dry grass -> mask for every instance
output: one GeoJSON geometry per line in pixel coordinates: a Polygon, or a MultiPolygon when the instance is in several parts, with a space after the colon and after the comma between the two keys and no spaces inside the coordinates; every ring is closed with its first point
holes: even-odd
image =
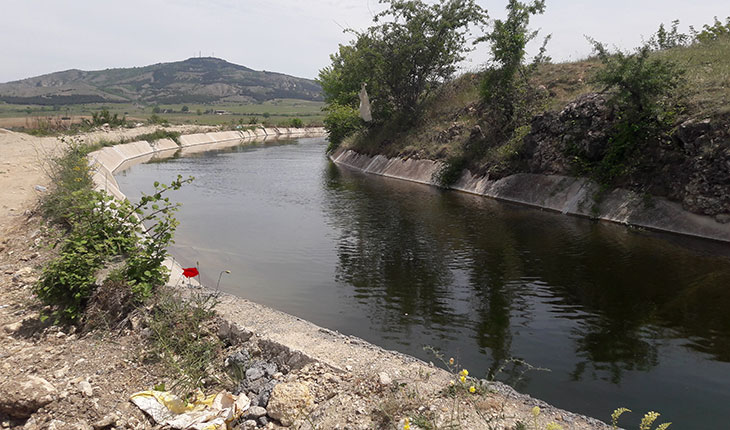
{"type": "Polygon", "coordinates": [[[718,40],[692,46],[672,49],[654,54],[674,61],[686,70],[684,92],[686,97],[687,109],[686,114],[691,117],[697,118],[718,116],[730,113],[730,36],[718,40]]]}

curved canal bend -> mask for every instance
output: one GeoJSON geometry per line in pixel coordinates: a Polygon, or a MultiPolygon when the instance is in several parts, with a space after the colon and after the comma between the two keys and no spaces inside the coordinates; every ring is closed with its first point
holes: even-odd
{"type": "Polygon", "coordinates": [[[199,262],[205,284],[214,285],[221,270],[231,269],[232,275],[223,278],[221,289],[348,334],[431,361],[437,361],[423,346],[431,346],[457,358],[475,377],[492,373],[511,358],[518,358],[548,371],[529,371],[520,379],[521,369],[507,365],[496,377],[556,406],[607,421],[613,408],[624,406],[633,409],[635,419],[648,410],[657,410],[677,428],[711,428],[724,421],[730,396],[730,246],[641,231],[526,208],[397,180],[361,174],[337,167],[324,157],[325,140],[317,138],[237,147],[136,166],[116,176],[124,193],[134,201],[141,191],[151,192],[153,181],[169,182],[179,174],[196,176],[194,183],[175,193],[173,199],[183,203],[173,254],[186,266],[199,262]]]}

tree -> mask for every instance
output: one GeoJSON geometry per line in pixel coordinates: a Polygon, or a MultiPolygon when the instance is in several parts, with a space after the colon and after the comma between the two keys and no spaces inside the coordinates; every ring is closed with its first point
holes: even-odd
{"type": "Polygon", "coordinates": [[[482,96],[486,103],[492,110],[498,126],[504,136],[509,137],[515,129],[523,125],[528,121],[534,106],[532,102],[535,97],[534,92],[530,91],[529,76],[535,71],[538,64],[551,60],[545,54],[550,35],[546,37],[540,50],[531,65],[525,65],[526,45],[537,36],[537,31],[530,31],[528,27],[531,16],[544,13],[545,7],[545,0],[536,0],[526,3],[515,0],[509,0],[507,7],[508,15],[505,20],[495,20],[493,28],[483,39],[491,44],[492,61],[493,66],[486,71],[482,86],[482,96]]]}
{"type": "Polygon", "coordinates": [[[457,64],[471,48],[466,41],[474,30],[481,30],[486,23],[486,12],[472,0],[440,0],[432,5],[420,0],[379,0],[390,7],[374,17],[374,25],[362,32],[347,30],[355,35],[355,39],[347,45],[340,45],[337,53],[331,56],[332,64],[320,70],[318,81],[322,87],[327,106],[328,118],[324,121],[331,140],[344,138],[343,132],[353,133],[364,126],[355,112],[359,102],[358,94],[363,83],[367,84],[367,91],[372,102],[373,127],[381,126],[384,122],[402,120],[402,126],[408,126],[418,117],[423,101],[442,83],[453,76],[457,64]]]}
{"type": "Polygon", "coordinates": [[[451,78],[456,70],[456,64],[464,59],[466,52],[472,50],[467,43],[467,36],[471,34],[471,27],[482,28],[486,23],[487,17],[486,12],[472,0],[443,0],[433,5],[429,5],[419,0],[382,0],[379,2],[389,4],[389,8],[375,16],[374,22],[388,21],[373,27],[368,30],[376,51],[382,58],[380,65],[382,69],[379,78],[391,102],[396,110],[412,117],[418,113],[421,101],[425,98],[441,83],[451,78]]]}
{"type": "Polygon", "coordinates": [[[185,112],[185,113],[189,111],[189,107],[186,105],[184,105],[183,107],[182,105],[181,112],[185,112]]]}
{"type": "Polygon", "coordinates": [[[157,105],[155,105],[152,110],[153,113],[155,114],[159,114],[161,112],[161,108],[157,105]]]}

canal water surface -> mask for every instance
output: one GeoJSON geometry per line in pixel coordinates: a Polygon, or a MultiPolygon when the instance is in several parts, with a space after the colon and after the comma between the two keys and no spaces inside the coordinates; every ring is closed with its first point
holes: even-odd
{"type": "Polygon", "coordinates": [[[608,421],[613,408],[629,407],[637,418],[647,410],[657,410],[678,429],[720,428],[727,419],[730,402],[730,246],[599,223],[393,179],[358,173],[333,165],[324,155],[326,140],[317,138],[241,146],[136,166],[116,176],[128,198],[138,200],[141,191],[151,192],[153,181],[169,183],[179,174],[196,178],[172,197],[182,203],[173,254],[185,266],[199,264],[205,283],[214,285],[221,270],[233,272],[222,279],[221,289],[373,343],[435,362],[437,358],[423,347],[432,347],[454,357],[475,376],[491,375],[556,406],[608,421]],[[524,371],[509,360],[518,358],[544,370],[524,371]]]}

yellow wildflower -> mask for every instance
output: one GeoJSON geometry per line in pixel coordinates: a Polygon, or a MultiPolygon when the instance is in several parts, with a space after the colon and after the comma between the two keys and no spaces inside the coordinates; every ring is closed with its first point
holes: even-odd
{"type": "Polygon", "coordinates": [[[408,418],[405,418],[404,421],[404,425],[403,430],[409,430],[411,429],[410,424],[410,422],[408,418]]]}
{"type": "Polygon", "coordinates": [[[459,378],[462,383],[464,383],[466,380],[465,376],[461,375],[463,376],[459,376],[461,377],[459,378]]]}
{"type": "Polygon", "coordinates": [[[476,392],[476,388],[474,386],[470,386],[469,390],[470,394],[471,392],[472,394],[476,392]]]}
{"type": "Polygon", "coordinates": [[[539,415],[541,411],[539,407],[538,406],[534,406],[536,407],[533,407],[531,412],[533,416],[533,417],[537,418],[539,415]]]}

